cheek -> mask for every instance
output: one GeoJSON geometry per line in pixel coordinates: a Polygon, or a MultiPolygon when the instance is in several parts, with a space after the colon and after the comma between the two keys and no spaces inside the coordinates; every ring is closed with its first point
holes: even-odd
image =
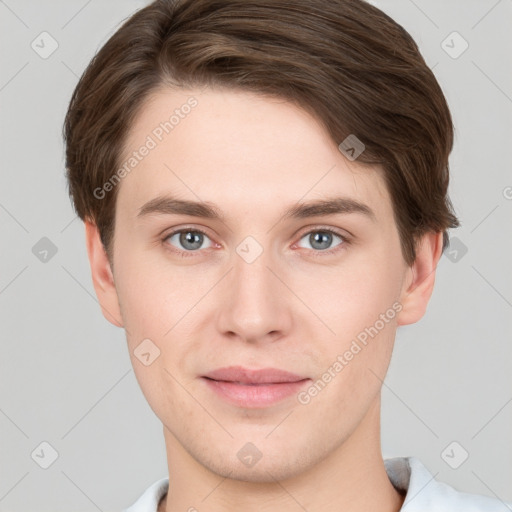
{"type": "Polygon", "coordinates": [[[190,302],[189,298],[193,295],[194,286],[183,286],[186,282],[178,267],[172,270],[151,258],[151,254],[141,252],[140,254],[132,254],[124,259],[117,269],[116,276],[116,286],[121,310],[127,331],[133,337],[161,338],[173,325],[176,319],[184,315],[186,311],[186,307],[190,302]]]}
{"type": "Polygon", "coordinates": [[[336,437],[336,429],[351,431],[362,419],[380,391],[391,358],[396,326],[395,311],[391,309],[386,320],[375,319],[365,327],[359,327],[363,324],[359,319],[351,317],[344,325],[340,325],[340,333],[328,343],[324,342],[316,348],[321,355],[320,371],[313,379],[311,386],[298,396],[299,403],[303,405],[310,415],[332,427],[332,435],[336,437]]]}
{"type": "MultiPolygon", "coordinates": [[[[320,389],[324,386],[330,389],[325,394],[322,390],[323,399],[332,400],[342,407],[356,407],[363,404],[379,390],[390,360],[397,326],[396,318],[401,306],[399,302],[402,272],[399,259],[394,266],[377,259],[363,262],[359,265],[351,265],[349,270],[340,269],[324,277],[316,287],[309,287],[308,301],[315,306],[318,315],[331,332],[325,331],[325,336],[318,336],[315,351],[322,368],[321,372],[317,377],[320,381],[316,387],[320,389]]],[[[319,391],[312,390],[313,395],[319,391]]]]}
{"type": "Polygon", "coordinates": [[[395,318],[393,306],[400,296],[402,274],[399,265],[384,265],[379,261],[370,261],[355,265],[341,266],[337,269],[330,269],[313,282],[311,277],[305,278],[302,285],[307,302],[331,331],[331,339],[335,336],[342,343],[358,335],[362,330],[373,325],[381,315],[392,309],[388,314],[388,320],[395,318]]]}
{"type": "MultiPolygon", "coordinates": [[[[211,286],[209,277],[194,275],[189,268],[163,266],[161,262],[151,259],[150,255],[141,253],[138,258],[135,254],[123,261],[123,266],[119,265],[117,275],[119,284],[117,290],[132,364],[140,385],[146,395],[160,393],[160,383],[166,382],[171,386],[175,384],[170,374],[176,375],[185,373],[185,367],[179,367],[188,353],[201,353],[200,336],[198,336],[198,320],[203,314],[201,309],[208,302],[203,300],[211,286]],[[147,367],[144,363],[148,360],[153,361],[147,367]]],[[[150,404],[156,400],[154,396],[150,404]]]]}

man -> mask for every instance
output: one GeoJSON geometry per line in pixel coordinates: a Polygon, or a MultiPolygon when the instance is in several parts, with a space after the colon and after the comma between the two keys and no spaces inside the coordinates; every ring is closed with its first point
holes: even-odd
{"type": "Polygon", "coordinates": [[[362,1],[328,0],[168,0],[155,2],[131,16],[103,47],[84,73],[73,95],[65,122],[66,160],[70,191],[77,213],[83,218],[94,287],[106,319],[125,330],[136,378],[163,427],[170,477],[154,483],[128,511],[229,510],[385,511],[504,510],[502,501],[461,493],[435,480],[415,457],[382,461],[380,442],[380,394],[398,326],[416,323],[424,314],[433,289],[437,263],[447,242],[446,230],[459,225],[448,197],[448,158],[454,141],[451,117],[441,89],[410,36],[384,13],[362,1]]]}

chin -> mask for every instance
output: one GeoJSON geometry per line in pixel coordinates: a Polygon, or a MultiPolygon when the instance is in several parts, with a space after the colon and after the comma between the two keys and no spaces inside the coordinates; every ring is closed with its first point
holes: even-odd
{"type": "Polygon", "coordinates": [[[289,465],[289,461],[285,464],[272,464],[268,466],[260,461],[258,467],[248,468],[241,468],[239,464],[233,464],[233,467],[227,467],[211,468],[209,469],[222,477],[229,477],[229,479],[245,482],[260,483],[267,483],[272,484],[278,481],[283,481],[294,477],[304,470],[296,466],[292,469],[289,465]]]}
{"type": "Polygon", "coordinates": [[[233,456],[227,458],[225,453],[211,454],[205,461],[204,454],[197,461],[214,473],[222,477],[240,481],[259,483],[274,483],[292,478],[307,470],[310,465],[314,464],[314,461],[306,458],[303,451],[300,457],[296,456],[297,451],[293,449],[276,448],[276,452],[265,454],[263,449],[259,455],[251,445],[245,445],[233,456]],[[253,459],[249,460],[252,454],[253,459]],[[243,462],[245,458],[247,462],[243,462]]]}

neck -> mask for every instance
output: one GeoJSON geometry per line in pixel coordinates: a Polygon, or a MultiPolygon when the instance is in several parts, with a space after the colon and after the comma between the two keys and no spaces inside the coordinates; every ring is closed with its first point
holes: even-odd
{"type": "Polygon", "coordinates": [[[380,440],[380,398],[378,396],[364,419],[348,439],[319,463],[293,478],[280,481],[250,482],[235,480],[213,473],[190,456],[168,429],[164,428],[169,470],[169,492],[159,505],[159,512],[169,512],[202,510],[205,504],[210,512],[227,512],[243,510],[249,512],[268,512],[278,510],[282,512],[296,512],[299,507],[312,512],[332,512],[342,510],[346,512],[364,512],[371,510],[382,512],[399,512],[405,498],[394,489],[387,475],[381,453],[380,440]]]}

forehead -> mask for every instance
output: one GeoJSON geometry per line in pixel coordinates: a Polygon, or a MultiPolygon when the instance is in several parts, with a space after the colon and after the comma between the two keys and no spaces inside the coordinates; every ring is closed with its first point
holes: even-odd
{"type": "Polygon", "coordinates": [[[372,210],[381,215],[389,214],[392,205],[383,180],[381,169],[349,161],[340,151],[321,123],[304,110],[282,99],[266,97],[243,91],[209,89],[173,90],[162,88],[151,95],[142,107],[129,132],[121,159],[123,164],[134,158],[134,152],[138,152],[136,163],[122,181],[118,197],[119,207],[136,212],[145,202],[168,193],[186,199],[209,201],[219,205],[222,211],[231,209],[234,216],[257,210],[262,216],[273,208],[340,195],[372,205],[372,210]]]}

